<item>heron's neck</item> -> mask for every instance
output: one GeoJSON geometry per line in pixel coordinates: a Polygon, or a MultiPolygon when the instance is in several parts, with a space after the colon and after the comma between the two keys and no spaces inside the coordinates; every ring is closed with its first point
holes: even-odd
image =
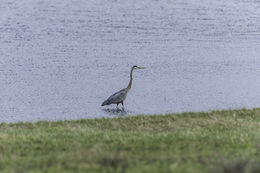
{"type": "Polygon", "coordinates": [[[131,88],[133,77],[133,69],[132,67],[130,74],[130,80],[128,86],[127,85],[127,90],[130,90],[131,88]]]}

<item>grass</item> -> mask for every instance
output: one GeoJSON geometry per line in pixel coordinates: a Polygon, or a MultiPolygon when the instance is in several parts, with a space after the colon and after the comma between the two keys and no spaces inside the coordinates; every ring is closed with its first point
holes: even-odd
{"type": "Polygon", "coordinates": [[[0,173],[29,173],[46,172],[55,173],[60,172],[64,173],[81,172],[96,172],[127,173],[131,172],[138,173],[144,172],[155,173],[166,173],[170,172],[185,173],[189,172],[196,173],[210,172],[237,173],[249,173],[260,172],[260,137],[260,109],[247,110],[246,108],[239,110],[215,111],[207,113],[191,113],[145,116],[123,117],[108,119],[99,119],[68,121],[8,124],[4,123],[0,124],[0,173]]]}

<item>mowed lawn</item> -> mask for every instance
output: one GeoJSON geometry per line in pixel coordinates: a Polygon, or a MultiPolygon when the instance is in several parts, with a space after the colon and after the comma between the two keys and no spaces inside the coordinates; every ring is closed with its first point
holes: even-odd
{"type": "Polygon", "coordinates": [[[247,109],[236,110],[216,111],[204,113],[189,113],[177,114],[123,117],[102,119],[92,119],[71,121],[25,123],[8,124],[4,123],[0,124],[0,173],[35,173],[40,172],[63,173],[76,172],[89,173],[96,172],[127,173],[131,172],[136,173],[146,172],[151,173],[167,173],[171,172],[176,173],[201,173],[206,172],[241,173],[246,172],[255,173],[260,172],[260,109],[247,110],[247,109]]]}

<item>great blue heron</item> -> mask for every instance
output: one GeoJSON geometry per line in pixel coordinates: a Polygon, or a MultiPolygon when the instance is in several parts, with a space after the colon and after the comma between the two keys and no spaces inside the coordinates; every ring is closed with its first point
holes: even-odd
{"type": "Polygon", "coordinates": [[[113,104],[117,104],[117,108],[118,110],[118,106],[121,102],[122,106],[122,110],[124,110],[124,100],[125,100],[128,93],[131,88],[133,77],[133,70],[138,69],[143,69],[146,67],[142,67],[134,66],[131,69],[130,75],[130,79],[129,83],[127,87],[117,92],[112,95],[106,100],[103,102],[101,106],[113,104]]]}

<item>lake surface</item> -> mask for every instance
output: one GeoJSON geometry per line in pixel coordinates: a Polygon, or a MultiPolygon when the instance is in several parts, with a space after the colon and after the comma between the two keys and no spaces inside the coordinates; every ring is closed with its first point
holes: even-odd
{"type": "Polygon", "coordinates": [[[65,0],[1,0],[0,7],[0,122],[36,121],[41,120],[56,120],[111,117],[141,114],[150,114],[193,111],[207,111],[219,109],[260,107],[260,0],[177,0],[173,1],[145,0],[65,0]],[[125,102],[126,112],[114,112],[115,105],[104,107],[100,106],[102,102],[115,92],[127,86],[129,79],[130,68],[134,65],[144,66],[148,69],[134,71],[134,79],[132,88],[125,102]]]}

